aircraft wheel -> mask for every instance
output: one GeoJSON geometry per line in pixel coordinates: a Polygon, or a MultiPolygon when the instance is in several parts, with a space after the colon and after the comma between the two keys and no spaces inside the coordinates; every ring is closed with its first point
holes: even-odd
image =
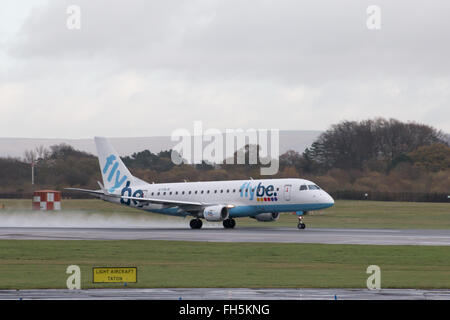
{"type": "Polygon", "coordinates": [[[306,225],[303,223],[299,223],[298,225],[298,229],[305,229],[306,225]]]}
{"type": "Polygon", "coordinates": [[[235,220],[233,219],[225,219],[223,222],[223,224],[224,228],[228,229],[229,228],[234,228],[236,224],[235,220]]]}
{"type": "Polygon", "coordinates": [[[199,229],[201,228],[203,223],[202,222],[201,220],[197,218],[198,219],[192,219],[190,222],[190,227],[193,229],[199,229]]]}

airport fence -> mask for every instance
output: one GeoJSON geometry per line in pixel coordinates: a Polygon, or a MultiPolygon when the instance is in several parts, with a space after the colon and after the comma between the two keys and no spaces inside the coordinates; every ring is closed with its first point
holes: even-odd
{"type": "MultiPolygon", "coordinates": [[[[33,197],[33,193],[27,192],[18,192],[14,193],[10,192],[0,192],[0,199],[30,199],[30,202],[33,197]]],[[[79,192],[63,191],[62,192],[62,198],[65,199],[91,199],[95,197],[93,197],[79,192]]]]}
{"type": "MultiPolygon", "coordinates": [[[[394,201],[417,202],[450,202],[450,193],[424,193],[402,192],[388,192],[344,190],[345,191],[338,191],[330,192],[330,195],[337,200],[362,200],[385,201],[394,201]]],[[[32,200],[32,193],[26,192],[0,192],[0,199],[28,199],[32,200]]],[[[83,193],[68,191],[62,191],[62,199],[91,199],[95,197],[83,193]]]]}
{"type": "Polygon", "coordinates": [[[333,198],[339,200],[362,200],[385,201],[393,201],[416,202],[450,202],[450,193],[446,194],[442,193],[424,193],[402,192],[378,192],[346,190],[342,191],[330,192],[333,198]]]}

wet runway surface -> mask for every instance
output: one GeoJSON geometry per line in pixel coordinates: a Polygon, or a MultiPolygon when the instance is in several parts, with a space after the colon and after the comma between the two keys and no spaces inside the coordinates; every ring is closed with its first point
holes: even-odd
{"type": "Polygon", "coordinates": [[[37,227],[0,227],[0,239],[30,239],[53,240],[166,240],[189,241],[220,242],[262,242],[285,243],[311,243],[334,244],[362,244],[385,245],[423,245],[450,246],[450,230],[404,230],[382,229],[311,229],[299,230],[295,227],[287,228],[274,227],[266,228],[261,227],[247,228],[236,228],[232,230],[220,228],[209,228],[196,230],[177,228],[90,228],[53,227],[49,228],[37,227]]]}
{"type": "MultiPolygon", "coordinates": [[[[78,240],[163,240],[229,242],[255,242],[300,243],[349,244],[401,245],[427,245],[450,246],[450,230],[409,230],[365,229],[311,229],[299,230],[295,228],[237,228],[233,230],[226,230],[222,228],[209,228],[197,230],[174,228],[71,228],[53,227],[49,228],[17,227],[0,227],[0,239],[78,240]]],[[[383,289],[379,290],[355,289],[263,289],[227,288],[132,289],[117,289],[59,290],[55,289],[41,290],[0,290],[0,299],[21,300],[34,299],[95,300],[136,299],[193,300],[270,300],[277,299],[300,300],[390,300],[394,299],[405,300],[434,300],[439,299],[450,300],[450,290],[383,289]]]]}
{"type": "Polygon", "coordinates": [[[293,300],[450,300],[450,290],[426,290],[404,289],[385,289],[379,290],[357,289],[258,289],[236,288],[186,288],[180,289],[99,289],[77,290],[50,289],[46,290],[0,290],[0,300],[44,300],[49,299],[53,300],[58,299],[70,300],[74,299],[79,300],[117,300],[155,300],[159,299],[170,300],[276,300],[280,299],[293,300]]]}

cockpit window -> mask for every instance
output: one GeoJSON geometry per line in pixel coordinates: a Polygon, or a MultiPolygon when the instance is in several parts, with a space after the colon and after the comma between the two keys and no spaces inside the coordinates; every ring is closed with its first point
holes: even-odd
{"type": "Polygon", "coordinates": [[[307,190],[308,189],[306,185],[301,185],[300,187],[300,191],[305,190],[307,190]]]}
{"type": "Polygon", "coordinates": [[[320,188],[316,185],[308,185],[309,190],[320,190],[320,188]]]}

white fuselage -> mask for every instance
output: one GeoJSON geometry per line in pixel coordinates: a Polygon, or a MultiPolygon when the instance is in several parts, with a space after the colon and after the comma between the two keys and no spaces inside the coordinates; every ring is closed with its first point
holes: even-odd
{"type": "MultiPolygon", "coordinates": [[[[237,217],[252,217],[262,213],[292,212],[290,211],[303,212],[328,208],[334,204],[333,198],[326,192],[310,181],[301,179],[264,179],[260,180],[243,180],[175,183],[149,184],[144,182],[120,189],[122,196],[150,198],[172,201],[198,202],[205,206],[221,204],[228,206],[230,218],[237,217]]],[[[193,214],[187,206],[181,208],[164,204],[150,203],[140,203],[139,201],[118,199],[105,196],[103,200],[119,203],[148,211],[171,215],[184,216],[193,214]]]]}

